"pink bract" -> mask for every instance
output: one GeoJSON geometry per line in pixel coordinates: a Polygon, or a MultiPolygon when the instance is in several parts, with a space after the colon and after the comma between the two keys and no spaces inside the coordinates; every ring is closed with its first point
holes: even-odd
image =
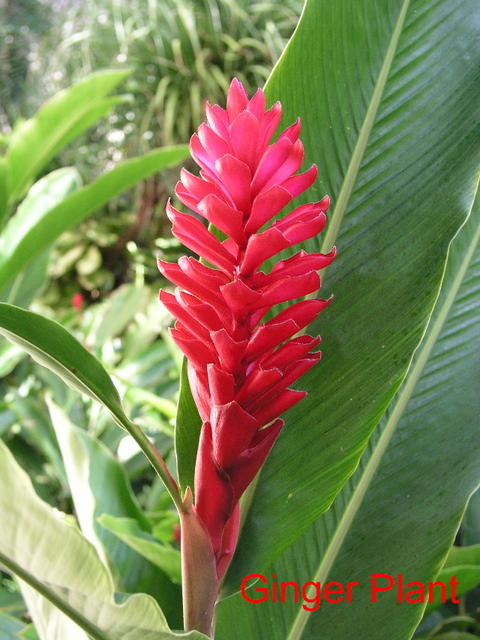
{"type": "Polygon", "coordinates": [[[288,387],[318,362],[321,353],[315,350],[321,338],[296,334],[312,322],[328,304],[329,300],[311,299],[296,302],[267,321],[263,318],[276,305],[312,294],[320,288],[319,270],[331,263],[335,256],[334,248],[329,254],[298,252],[262,271],[264,263],[279,253],[318,234],[325,227],[329,198],[299,207],[265,227],[292,200],[311,186],[318,175],[315,165],[303,173],[297,173],[304,161],[304,149],[299,137],[301,126],[298,120],[270,143],[281,118],[281,106],[278,101],[267,111],[265,96],[260,88],[250,100],[241,82],[234,78],[228,93],[226,111],[218,105],[206,106],[207,120],[191,138],[190,151],[200,168],[200,178],[183,169],[176,190],[177,198],[198,215],[184,214],[168,203],[167,210],[176,237],[205,261],[183,256],[176,264],[159,261],[159,267],[164,276],[178,287],[174,294],[162,290],[160,299],[177,320],[172,336],[187,358],[189,379],[193,395],[203,422],[195,469],[195,510],[208,531],[220,580],[229,563],[238,537],[239,499],[260,469],[284,424],[279,416],[307,394],[288,387]],[[204,219],[222,232],[227,239],[219,240],[199,218],[204,219]]]}

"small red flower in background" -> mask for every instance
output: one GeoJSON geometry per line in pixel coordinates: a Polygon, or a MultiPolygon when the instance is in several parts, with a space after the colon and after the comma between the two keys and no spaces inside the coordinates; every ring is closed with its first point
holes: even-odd
{"type": "Polygon", "coordinates": [[[329,198],[301,206],[262,230],[288,203],[311,186],[317,177],[317,167],[296,175],[304,160],[299,120],[281,133],[275,142],[269,144],[281,118],[281,106],[278,102],[267,111],[264,93],[260,88],[250,100],[240,82],[234,78],[228,93],[226,111],[218,105],[207,105],[207,120],[191,138],[190,151],[201,170],[200,178],[183,169],[176,190],[178,198],[187,206],[225,234],[227,239],[221,241],[195,217],[181,212],[168,203],[167,210],[176,237],[212,267],[184,255],[176,264],[159,261],[160,271],[178,287],[174,295],[162,290],[160,298],[177,320],[172,336],[188,358],[188,374],[193,395],[203,422],[195,469],[195,510],[208,531],[215,556],[219,580],[223,575],[234,551],[238,535],[239,499],[260,469],[284,424],[279,416],[305,396],[305,392],[289,389],[290,385],[319,361],[320,352],[314,350],[320,342],[320,337],[295,336],[327,306],[329,300],[313,299],[296,302],[267,321],[263,319],[274,305],[301,298],[320,289],[319,271],[334,259],[335,249],[328,254],[299,251],[289,258],[278,261],[268,272],[261,270],[265,262],[280,252],[318,234],[325,227],[329,198]]]}
{"type": "Polygon", "coordinates": [[[76,292],[76,293],[72,295],[71,302],[71,307],[79,311],[82,310],[85,304],[85,300],[83,294],[80,292],[76,292]]]}

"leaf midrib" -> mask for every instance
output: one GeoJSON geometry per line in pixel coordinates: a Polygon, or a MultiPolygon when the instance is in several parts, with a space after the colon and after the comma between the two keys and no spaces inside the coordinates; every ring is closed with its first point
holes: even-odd
{"type": "Polygon", "coordinates": [[[0,552],[0,564],[4,566],[22,580],[38,592],[55,606],[72,620],[95,640],[116,640],[102,631],[102,630],[80,613],[67,602],[60,597],[54,590],[40,581],[10,558],[0,552]]]}
{"type": "Polygon", "coordinates": [[[339,233],[345,212],[349,204],[350,199],[367,146],[376,116],[397,48],[399,39],[402,31],[409,6],[411,0],[404,0],[399,13],[370,101],[346,172],[328,226],[320,251],[324,253],[330,250],[333,246],[339,233]]]}
{"type": "MultiPolygon", "coordinates": [[[[350,499],[314,576],[313,581],[322,583],[326,580],[359,509],[398,425],[405,409],[407,407],[448,316],[480,240],[480,224],[477,229],[466,251],[460,267],[453,281],[450,289],[427,336],[428,327],[425,333],[427,337],[405,382],[383,431],[373,450],[370,458],[350,499]]],[[[300,607],[286,640],[300,640],[308,620],[309,613],[300,607]]],[[[478,183],[472,202],[472,208],[478,192],[478,183]]]]}
{"type": "MultiPolygon", "coordinates": [[[[410,0],[404,0],[391,36],[389,44],[367,109],[349,165],[345,174],[336,204],[329,222],[328,229],[320,250],[324,254],[331,249],[338,235],[345,211],[349,203],[350,198],[366,148],[380,102],[397,47],[399,38],[403,27],[410,0]]],[[[257,481],[245,491],[246,497],[243,502],[241,529],[246,521],[248,510],[254,499],[257,481]]],[[[281,64],[288,47],[293,40],[293,35],[287,47],[274,68],[271,75],[275,73],[276,68],[281,64]]],[[[300,25],[300,20],[294,33],[295,36],[300,25]]],[[[306,7],[305,3],[301,18],[303,18],[306,7]]],[[[308,330],[306,327],[300,334],[304,333],[308,330]]],[[[314,292],[310,297],[317,297],[314,292]]]]}

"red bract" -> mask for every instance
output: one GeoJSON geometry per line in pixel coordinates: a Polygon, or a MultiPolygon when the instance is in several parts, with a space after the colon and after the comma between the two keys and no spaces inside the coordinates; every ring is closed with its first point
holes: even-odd
{"type": "Polygon", "coordinates": [[[312,185],[317,175],[316,166],[297,175],[304,159],[299,120],[270,143],[282,115],[280,102],[267,111],[264,93],[260,88],[250,101],[241,83],[234,78],[229,90],[226,110],[207,104],[207,120],[191,138],[190,151],[201,170],[199,178],[184,169],[176,188],[178,199],[226,235],[221,241],[196,217],[180,212],[169,203],[167,209],[176,237],[212,267],[190,257],[181,257],[177,264],[159,262],[161,273],[178,287],[174,295],[165,291],[160,294],[163,303],[178,320],[171,334],[188,359],[188,374],[193,395],[203,422],[195,469],[195,510],[209,533],[216,561],[217,575],[221,578],[233,554],[238,534],[238,501],[263,464],[284,423],[279,416],[305,396],[305,392],[289,389],[290,385],[319,361],[320,353],[314,350],[320,342],[320,337],[295,336],[314,319],[329,301],[314,298],[296,302],[267,321],[263,318],[276,305],[314,293],[321,287],[318,271],[334,260],[335,251],[325,254],[300,251],[264,271],[262,265],[280,252],[317,235],[325,226],[329,198],[299,207],[262,229],[293,199],[312,185]]]}

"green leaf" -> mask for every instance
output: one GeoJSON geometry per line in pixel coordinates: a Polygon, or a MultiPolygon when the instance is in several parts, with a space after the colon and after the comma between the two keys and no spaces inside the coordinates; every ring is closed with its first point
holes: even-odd
{"type": "Polygon", "coordinates": [[[146,300],[147,292],[145,288],[135,286],[130,284],[125,284],[115,290],[104,305],[103,313],[98,315],[99,321],[92,329],[87,338],[88,342],[96,346],[102,346],[109,340],[121,333],[132,319],[142,308],[146,300]]]}
{"type": "MultiPolygon", "coordinates": [[[[427,325],[439,289],[449,243],[469,212],[476,188],[479,148],[471,142],[478,138],[478,125],[470,115],[478,106],[478,52],[473,53],[479,32],[471,17],[477,6],[474,0],[391,0],[379,3],[366,0],[309,0],[297,29],[266,86],[269,100],[282,99],[285,125],[301,115],[307,163],[318,163],[320,181],[305,197],[309,202],[329,192],[333,199],[327,234],[304,243],[307,250],[328,250],[335,242],[340,253],[326,275],[321,297],[335,293],[335,301],[310,328],[309,333],[323,335],[323,361],[303,378],[298,386],[310,395],[286,415],[286,426],[265,465],[255,491],[229,581],[231,588],[238,588],[240,575],[264,569],[326,510],[355,469],[369,439],[399,387],[427,325]]],[[[449,478],[456,473],[450,465],[449,478]]]]}
{"type": "MultiPolygon", "coordinates": [[[[474,545],[467,547],[459,547],[453,546],[448,555],[445,564],[435,579],[447,584],[454,576],[458,582],[457,595],[463,595],[480,584],[480,545],[474,545]]],[[[432,603],[427,606],[426,611],[427,614],[439,607],[441,603],[432,603]]]]}
{"type": "Polygon", "coordinates": [[[122,604],[116,604],[111,577],[91,544],[58,512],[40,500],[33,490],[28,476],[17,464],[5,445],[0,441],[0,512],[2,520],[0,531],[0,563],[41,594],[67,615],[94,640],[167,640],[181,637],[199,640],[206,637],[194,632],[182,634],[175,634],[169,630],[162,612],[153,598],[144,594],[136,594],[122,599],[122,604]]]}
{"type": "MultiPolygon", "coordinates": [[[[21,426],[21,436],[33,449],[42,454],[54,471],[57,478],[61,482],[62,491],[68,492],[68,487],[65,469],[59,449],[55,433],[49,420],[45,405],[34,394],[24,395],[19,391],[9,399],[8,406],[15,415],[17,424],[21,426]]],[[[22,351],[24,357],[26,352],[22,351]]]]}
{"type": "Polygon", "coordinates": [[[125,394],[131,404],[140,403],[152,408],[156,410],[168,419],[172,419],[176,417],[177,409],[176,405],[173,401],[166,398],[160,397],[155,394],[140,388],[130,387],[125,394]]]}
{"type": "MultiPolygon", "coordinates": [[[[40,639],[34,626],[34,625],[31,624],[27,626],[20,632],[19,632],[17,637],[22,639],[23,640],[42,640],[44,639],[40,639]]],[[[52,638],[52,640],[57,640],[54,638],[52,638]]]]}
{"type": "Polygon", "coordinates": [[[0,157],[0,229],[2,228],[8,213],[8,165],[6,160],[4,157],[0,157]]]}
{"type": "Polygon", "coordinates": [[[115,517],[105,514],[98,519],[101,525],[111,532],[126,544],[159,568],[175,582],[180,584],[181,580],[180,551],[160,542],[140,527],[137,520],[130,518],[121,518],[115,517]]]}
{"type": "Polygon", "coordinates": [[[472,634],[466,632],[456,631],[444,633],[432,637],[432,640],[473,640],[479,636],[472,634]]]}
{"type": "Polygon", "coordinates": [[[25,625],[21,623],[18,619],[5,613],[0,611],[0,636],[1,640],[18,640],[17,633],[23,629],[25,625]]]}
{"type": "Polygon", "coordinates": [[[180,382],[180,391],[175,430],[175,445],[177,465],[177,475],[181,489],[185,491],[187,487],[194,488],[194,474],[196,455],[202,422],[195,404],[190,388],[188,380],[186,359],[184,359],[182,367],[180,382]]]}
{"type": "Polygon", "coordinates": [[[116,590],[132,593],[142,591],[154,596],[161,606],[170,624],[181,626],[181,592],[164,575],[160,574],[150,562],[146,562],[136,552],[135,546],[101,526],[97,520],[102,516],[134,523],[139,533],[151,530],[151,524],[139,507],[122,467],[105,446],[84,431],[74,426],[62,410],[53,401],[48,401],[51,419],[59,443],[78,520],[83,534],[95,547],[99,555],[110,569],[114,577],[116,590]]]}
{"type": "Polygon", "coordinates": [[[480,488],[472,495],[464,517],[462,536],[462,544],[469,545],[480,543],[480,488]]]}
{"type": "Polygon", "coordinates": [[[0,290],[14,278],[32,259],[46,248],[63,232],[73,227],[114,197],[156,172],[177,164],[187,155],[187,149],[184,145],[157,149],[140,157],[127,160],[99,177],[90,184],[67,197],[51,208],[42,212],[34,220],[30,219],[26,220],[24,216],[17,217],[18,213],[11,218],[0,239],[0,290]]]}
{"type": "Polygon", "coordinates": [[[107,114],[118,99],[105,100],[105,96],[113,90],[130,72],[123,70],[104,70],[88,76],[67,89],[58,93],[45,103],[32,119],[26,120],[16,127],[9,139],[9,144],[6,158],[10,168],[10,180],[9,189],[11,202],[21,197],[31,181],[60,149],[90,126],[97,120],[107,114]]]}
{"type": "Polygon", "coordinates": [[[29,612],[35,624],[33,631],[36,635],[32,635],[32,631],[25,630],[18,636],[22,638],[36,638],[40,637],[40,640],[63,640],[67,638],[70,640],[89,640],[88,635],[76,624],[67,616],[39,593],[30,587],[25,582],[19,580],[20,588],[29,612]]]}
{"type": "MultiPolygon", "coordinates": [[[[14,218],[15,222],[8,226],[0,240],[0,246],[7,244],[16,240],[10,235],[13,229],[20,236],[28,232],[30,228],[34,228],[47,212],[69,195],[80,188],[82,183],[79,173],[75,168],[62,168],[48,174],[33,185],[18,208],[14,218]]],[[[2,294],[1,298],[5,301],[27,307],[44,285],[46,278],[48,262],[48,250],[45,250],[22,271],[17,276],[10,286],[2,294]]],[[[0,254],[0,264],[5,254],[2,250],[0,254]]]]}
{"type": "Polygon", "coordinates": [[[133,437],[167,488],[175,504],[180,508],[181,498],[176,484],[164,461],[154,446],[137,424],[129,420],[124,411],[117,391],[112,381],[100,362],[60,325],[39,315],[5,303],[0,303],[0,333],[13,343],[19,345],[39,363],[52,371],[71,387],[88,395],[102,404],[109,410],[115,422],[133,437]]]}
{"type": "Polygon", "coordinates": [[[58,375],[71,387],[84,393],[103,404],[111,413],[117,423],[124,428],[128,428],[130,422],[123,410],[118,392],[102,364],[59,324],[40,315],[5,303],[0,303],[0,333],[13,343],[20,346],[38,362],[58,375]]]}
{"type": "Polygon", "coordinates": [[[5,589],[0,587],[0,611],[10,616],[20,618],[25,611],[25,604],[21,595],[18,591],[3,590],[5,589]]]}
{"type": "Polygon", "coordinates": [[[35,258],[20,272],[12,283],[11,287],[8,287],[8,294],[1,297],[4,301],[21,307],[28,308],[35,298],[37,298],[41,295],[47,284],[48,280],[48,268],[50,257],[50,250],[48,249],[35,258]]]}
{"type": "MultiPolygon", "coordinates": [[[[358,469],[333,504],[268,570],[282,579],[304,581],[358,581],[351,603],[323,604],[317,612],[309,613],[293,602],[281,606],[281,615],[270,636],[274,640],[306,640],[312,638],[350,638],[353,627],[357,638],[372,640],[405,640],[411,637],[421,618],[426,604],[398,603],[396,590],[383,593],[376,604],[371,601],[371,577],[373,573],[403,574],[404,582],[419,581],[425,584],[435,579],[452,545],[469,496],[478,485],[478,451],[471,428],[478,418],[479,399],[476,381],[480,378],[480,335],[476,321],[480,307],[480,204],[477,200],[471,216],[452,244],[443,285],[434,313],[407,377],[363,455],[358,469]]],[[[278,613],[279,605],[270,603],[254,606],[235,596],[221,603],[217,640],[244,638],[253,627],[260,627],[278,613]]],[[[231,579],[239,587],[241,576],[233,573],[231,579]]],[[[276,536],[271,529],[264,534],[270,541],[276,536]]],[[[453,559],[463,552],[454,551],[453,559]]]]}
{"type": "MultiPolygon", "coordinates": [[[[100,99],[90,104],[84,116],[78,119],[73,127],[69,129],[68,135],[61,139],[57,146],[51,150],[51,158],[55,157],[61,150],[64,147],[94,124],[108,115],[116,105],[124,103],[130,100],[132,96],[126,95],[116,95],[100,99]]],[[[129,73],[125,72],[121,80],[129,73]]]]}
{"type": "Polygon", "coordinates": [[[4,377],[10,374],[25,356],[24,351],[15,345],[3,340],[0,343],[0,378],[4,377]]]}

